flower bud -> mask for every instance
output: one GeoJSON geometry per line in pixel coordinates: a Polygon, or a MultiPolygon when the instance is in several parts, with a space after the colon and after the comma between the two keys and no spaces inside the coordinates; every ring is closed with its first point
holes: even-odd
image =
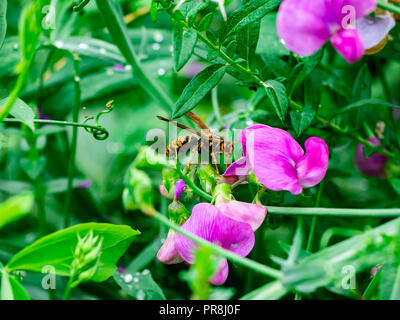
{"type": "MultiPolygon", "coordinates": [[[[355,164],[358,170],[365,175],[373,177],[385,178],[386,176],[385,169],[387,161],[387,157],[381,154],[376,153],[367,158],[364,156],[363,151],[364,145],[359,143],[356,149],[354,158],[355,164]]],[[[367,140],[376,146],[378,146],[382,143],[375,137],[372,137],[367,140]]]]}
{"type": "Polygon", "coordinates": [[[212,165],[208,164],[209,165],[202,166],[198,169],[197,173],[199,178],[200,183],[202,187],[207,193],[211,193],[213,187],[215,183],[217,177],[217,173],[212,165]]]}
{"type": "Polygon", "coordinates": [[[164,155],[158,154],[152,147],[144,146],[139,149],[139,151],[132,165],[140,169],[146,168],[150,168],[154,170],[160,170],[165,167],[174,167],[174,163],[172,160],[168,160],[164,155]]]}
{"type": "Polygon", "coordinates": [[[132,166],[129,170],[126,183],[126,187],[123,192],[123,205],[126,210],[134,210],[138,209],[148,215],[154,215],[153,197],[152,182],[148,175],[144,172],[132,166]]]}
{"type": "Polygon", "coordinates": [[[189,218],[190,214],[189,212],[183,204],[179,202],[174,200],[168,207],[168,210],[169,218],[176,223],[180,225],[182,224],[189,218]]]}

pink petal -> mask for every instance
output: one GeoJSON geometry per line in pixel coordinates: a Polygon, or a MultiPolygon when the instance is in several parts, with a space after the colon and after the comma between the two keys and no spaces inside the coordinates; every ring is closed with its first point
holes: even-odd
{"type": "Polygon", "coordinates": [[[178,202],[179,200],[179,199],[184,190],[185,190],[186,186],[186,185],[183,179],[179,179],[176,183],[174,190],[175,194],[175,197],[178,202]]]}
{"type": "Polygon", "coordinates": [[[382,41],[386,38],[390,30],[395,27],[396,23],[395,19],[393,18],[391,14],[386,14],[384,15],[378,15],[375,17],[371,17],[369,16],[361,18],[357,21],[357,29],[362,39],[364,46],[366,50],[370,49],[378,45],[382,41]]]}
{"type": "Polygon", "coordinates": [[[210,280],[210,282],[214,284],[215,285],[222,285],[226,280],[228,276],[229,270],[228,263],[226,259],[220,259],[219,264],[219,266],[217,270],[210,280]]]}
{"type": "MultiPolygon", "coordinates": [[[[198,203],[193,209],[190,218],[182,225],[182,229],[192,233],[206,240],[219,245],[224,248],[242,256],[246,256],[250,252],[254,245],[254,234],[249,224],[237,221],[226,216],[217,208],[211,204],[207,203],[198,203]]],[[[194,251],[198,246],[189,239],[182,235],[178,235],[175,246],[182,258],[189,263],[193,263],[194,259],[193,255],[194,251]]]]}
{"type": "Polygon", "coordinates": [[[260,226],[266,217],[267,211],[266,207],[260,205],[249,203],[232,200],[233,201],[228,201],[221,197],[216,198],[215,206],[218,208],[227,216],[238,221],[248,223],[252,228],[255,232],[260,226]]]}
{"type": "Polygon", "coordinates": [[[264,128],[252,131],[247,137],[246,147],[248,151],[247,155],[254,173],[260,182],[266,187],[271,190],[277,191],[282,190],[288,190],[294,194],[298,194],[302,192],[302,188],[297,179],[296,164],[299,159],[303,156],[304,152],[300,145],[293,139],[289,133],[281,129],[264,126],[264,128]]]}
{"type": "Polygon", "coordinates": [[[277,31],[279,36],[286,47],[290,50],[300,55],[309,56],[316,52],[328,41],[332,34],[327,18],[328,12],[328,7],[325,0],[284,0],[281,4],[277,17],[277,31]]]}
{"type": "Polygon", "coordinates": [[[365,51],[363,43],[361,37],[359,33],[356,29],[348,29],[346,30],[342,30],[337,33],[331,40],[332,44],[338,52],[338,53],[344,57],[347,62],[353,63],[360,59],[363,55],[365,51]]]}
{"type": "Polygon", "coordinates": [[[298,178],[300,183],[303,187],[311,187],[317,184],[322,180],[325,175],[328,168],[329,156],[329,150],[324,140],[316,137],[313,137],[308,139],[305,143],[306,154],[298,161],[296,166],[298,178]]]}
{"type": "Polygon", "coordinates": [[[176,264],[182,262],[183,260],[182,258],[176,249],[175,245],[176,239],[178,234],[174,231],[170,229],[167,238],[160,249],[159,250],[157,254],[157,259],[161,262],[165,264],[176,264]]]}
{"type": "Polygon", "coordinates": [[[255,130],[262,129],[267,126],[263,125],[259,124],[260,125],[254,125],[247,128],[243,130],[239,133],[237,141],[238,140],[242,145],[242,151],[244,156],[246,156],[246,138],[248,134],[255,130]]]}
{"type": "Polygon", "coordinates": [[[239,179],[240,179],[245,176],[247,176],[251,168],[249,163],[245,157],[241,157],[241,158],[231,164],[226,170],[223,175],[224,176],[226,177],[235,176],[239,179]]]}

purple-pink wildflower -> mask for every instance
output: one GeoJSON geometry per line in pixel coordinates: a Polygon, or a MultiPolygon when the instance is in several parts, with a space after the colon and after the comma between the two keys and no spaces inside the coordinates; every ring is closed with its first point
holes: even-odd
{"type": "MultiPolygon", "coordinates": [[[[385,168],[388,158],[384,155],[376,153],[367,158],[364,156],[363,152],[364,144],[358,144],[355,152],[354,159],[355,164],[358,170],[365,175],[373,177],[386,178],[385,168]]],[[[371,137],[367,140],[376,146],[381,145],[380,141],[375,137],[371,137]]]]}
{"type": "Polygon", "coordinates": [[[264,125],[256,125],[243,130],[239,135],[238,140],[242,145],[243,157],[230,165],[223,176],[231,176],[244,177],[252,170],[259,181],[267,188],[274,191],[287,190],[294,194],[299,194],[303,191],[303,187],[311,187],[319,183],[325,175],[328,167],[329,157],[329,150],[324,140],[316,137],[312,137],[305,141],[306,154],[302,148],[290,134],[284,130],[264,125]]]}
{"type": "MultiPolygon", "coordinates": [[[[265,218],[267,211],[264,206],[232,200],[226,200],[220,195],[216,200],[215,206],[208,203],[202,203],[198,204],[193,208],[192,213],[188,220],[182,226],[183,229],[192,233],[206,240],[221,246],[226,249],[236,253],[242,256],[246,256],[251,250],[254,244],[254,232],[261,225],[265,218]]],[[[197,247],[192,241],[185,237],[177,234],[174,230],[170,230],[166,239],[159,251],[157,255],[158,260],[166,264],[175,264],[184,261],[192,264],[194,251],[197,247]]],[[[228,275],[228,265],[226,259],[222,259],[216,272],[210,280],[214,284],[218,285],[224,283],[228,275]]]]}
{"type": "MultiPolygon", "coordinates": [[[[195,206],[189,219],[182,225],[182,229],[192,233],[208,241],[218,245],[241,256],[247,256],[253,248],[255,240],[253,229],[248,223],[238,221],[231,218],[226,215],[219,209],[213,205],[208,203],[200,203],[195,206]]],[[[190,264],[194,264],[194,250],[198,247],[193,241],[182,235],[178,235],[175,243],[175,247],[183,259],[190,264]]],[[[210,280],[213,284],[218,285],[223,284],[227,279],[229,267],[226,258],[220,260],[220,264],[217,270],[210,280]]]]}
{"type": "Polygon", "coordinates": [[[313,54],[318,51],[329,39],[335,48],[349,63],[353,63],[362,57],[368,44],[363,42],[362,37],[356,26],[357,20],[368,15],[376,9],[376,0],[284,0],[280,6],[277,18],[277,28],[278,34],[287,48],[299,55],[308,56],[313,54]]]}

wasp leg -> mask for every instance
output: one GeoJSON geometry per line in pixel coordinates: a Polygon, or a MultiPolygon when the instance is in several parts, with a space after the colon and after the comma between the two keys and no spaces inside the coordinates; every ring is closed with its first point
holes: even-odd
{"type": "Polygon", "coordinates": [[[195,154],[197,150],[195,147],[191,152],[190,157],[187,164],[185,168],[185,171],[190,171],[190,166],[191,162],[195,159],[193,159],[195,154]]]}
{"type": "Polygon", "coordinates": [[[211,154],[210,154],[214,162],[217,174],[219,174],[219,170],[217,164],[217,160],[215,155],[212,151],[211,154]]]}

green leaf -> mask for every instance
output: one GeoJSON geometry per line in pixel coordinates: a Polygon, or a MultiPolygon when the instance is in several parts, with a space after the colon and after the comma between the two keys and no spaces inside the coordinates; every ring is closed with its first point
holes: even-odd
{"type": "Polygon", "coordinates": [[[372,88],[372,77],[367,64],[364,64],[360,69],[356,77],[354,84],[352,95],[352,102],[356,102],[360,100],[366,99],[370,99],[371,98],[372,88]]]}
{"type": "Polygon", "coordinates": [[[398,238],[400,222],[400,217],[380,226],[348,239],[303,258],[295,265],[284,269],[283,284],[289,289],[294,289],[299,292],[308,293],[315,291],[318,287],[323,287],[342,288],[343,274],[343,267],[351,265],[358,272],[380,263],[386,260],[388,256],[393,255],[393,247],[394,239],[398,238]]]}
{"type": "Polygon", "coordinates": [[[241,6],[230,15],[221,33],[221,37],[226,38],[228,37],[242,28],[256,21],[260,21],[265,15],[274,10],[281,4],[281,0],[253,0],[248,2],[243,6],[241,6]]]}
{"type": "Polygon", "coordinates": [[[297,136],[300,136],[304,130],[308,128],[311,124],[314,118],[316,113],[315,110],[311,109],[306,109],[302,111],[292,111],[288,114],[290,114],[291,122],[297,136]]]}
{"type": "Polygon", "coordinates": [[[73,36],[54,41],[53,46],[61,50],[70,51],[81,55],[95,58],[107,61],[111,63],[116,63],[125,64],[125,58],[121,54],[117,47],[114,45],[105,41],[93,38],[87,37],[77,36],[73,36]]]}
{"type": "Polygon", "coordinates": [[[400,300],[400,265],[396,263],[385,263],[381,268],[380,272],[379,295],[380,300],[400,300]]]}
{"type": "Polygon", "coordinates": [[[57,275],[66,276],[70,276],[70,265],[73,259],[73,252],[78,242],[78,235],[82,237],[92,230],[95,236],[99,235],[103,240],[101,251],[100,264],[92,280],[97,282],[101,282],[109,278],[117,269],[116,264],[119,259],[124,253],[132,242],[134,237],[141,232],[134,230],[128,226],[108,224],[104,223],[84,223],[48,235],[36,241],[19,252],[10,260],[6,268],[10,271],[23,270],[38,272],[42,272],[42,268],[47,265],[52,265],[56,270],[57,275]]]}
{"type": "Polygon", "coordinates": [[[26,215],[30,213],[33,207],[34,203],[34,198],[32,192],[29,192],[14,196],[10,198],[4,202],[0,204],[0,229],[6,225],[21,218],[26,215]]]}
{"type": "Polygon", "coordinates": [[[42,156],[38,158],[34,160],[33,160],[26,158],[22,158],[20,161],[21,166],[24,171],[29,177],[32,180],[36,179],[42,172],[44,170],[46,163],[46,156],[42,156]]]}
{"type": "Polygon", "coordinates": [[[193,53],[193,51],[197,41],[197,34],[195,30],[191,29],[184,30],[180,26],[174,25],[174,30],[173,34],[174,40],[174,51],[175,65],[176,71],[179,71],[189,60],[193,53]]]}
{"type": "Polygon", "coordinates": [[[223,77],[226,69],[225,65],[219,64],[216,64],[209,66],[197,74],[189,83],[185,88],[180,98],[176,103],[175,109],[172,116],[174,119],[179,117],[185,114],[193,109],[205,96],[205,95],[219,83],[223,77]]]}
{"type": "Polygon", "coordinates": [[[117,284],[129,295],[139,300],[167,300],[162,290],[158,285],[153,279],[150,271],[146,269],[143,272],[127,273],[116,272],[113,277],[117,284]]]}
{"type": "Polygon", "coordinates": [[[332,118],[350,111],[365,107],[376,107],[391,108],[395,108],[400,109],[400,106],[387,102],[383,100],[373,99],[365,99],[350,104],[340,109],[332,118]]]}
{"type": "Polygon", "coordinates": [[[270,13],[265,16],[261,21],[260,31],[259,36],[258,45],[256,41],[256,53],[259,54],[275,55],[279,56],[288,55],[290,53],[282,43],[279,38],[276,29],[276,13],[270,13]]]}
{"type": "MultiPolygon", "coordinates": [[[[18,98],[17,98],[13,105],[11,110],[10,113],[13,117],[19,120],[28,126],[33,130],[34,130],[34,121],[33,121],[35,117],[34,113],[31,107],[30,107],[22,100],[18,98]]],[[[7,102],[9,98],[7,97],[8,98],[1,99],[0,102],[0,108],[4,106],[7,102]]]]}
{"type": "Polygon", "coordinates": [[[260,30],[260,24],[257,20],[256,22],[252,23],[241,29],[239,31],[236,38],[237,42],[237,48],[239,56],[243,58],[244,60],[249,62],[249,66],[252,61],[255,54],[260,30]]]}
{"type": "Polygon", "coordinates": [[[16,278],[12,275],[8,274],[1,264],[0,265],[1,286],[0,295],[0,300],[30,300],[30,298],[28,294],[24,288],[16,278]]]}
{"type": "MultiPolygon", "coordinates": [[[[47,193],[52,194],[56,194],[66,192],[68,188],[68,178],[56,178],[58,179],[53,179],[46,182],[45,184],[46,190],[47,188],[47,193]]],[[[77,188],[78,187],[87,180],[86,179],[78,178],[74,178],[73,183],[73,188],[77,188]]]]}
{"type": "Polygon", "coordinates": [[[324,49],[322,49],[313,55],[309,57],[304,59],[301,63],[297,64],[289,76],[287,85],[289,89],[289,96],[292,96],[293,91],[302,83],[307,79],[320,63],[324,53],[324,49]]]}
{"type": "Polygon", "coordinates": [[[281,121],[284,122],[285,118],[288,108],[288,99],[285,86],[281,83],[277,81],[273,80],[270,80],[265,82],[265,86],[264,86],[268,97],[271,102],[271,103],[274,108],[276,113],[281,121]]]}
{"type": "Polygon", "coordinates": [[[268,283],[248,293],[239,299],[242,300],[277,300],[284,296],[288,291],[283,285],[281,281],[277,280],[268,283]]]}
{"type": "Polygon", "coordinates": [[[393,188],[396,192],[396,193],[400,195],[400,179],[398,178],[390,178],[389,181],[391,184],[393,188]]]}
{"type": "Polygon", "coordinates": [[[7,11],[7,2],[6,0],[2,0],[0,4],[0,49],[1,49],[6,35],[7,25],[6,13],[7,11]]]}

